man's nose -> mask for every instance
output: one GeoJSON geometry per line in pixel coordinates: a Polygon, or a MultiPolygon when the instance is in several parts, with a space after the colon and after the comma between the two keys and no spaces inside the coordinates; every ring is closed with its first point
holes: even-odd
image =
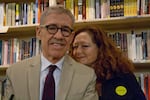
{"type": "Polygon", "coordinates": [[[54,35],[54,37],[58,38],[62,38],[63,37],[62,32],[60,27],[54,35]]]}

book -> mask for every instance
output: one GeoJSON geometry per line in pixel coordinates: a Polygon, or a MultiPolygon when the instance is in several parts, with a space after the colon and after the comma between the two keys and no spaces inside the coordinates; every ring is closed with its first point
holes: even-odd
{"type": "Polygon", "coordinates": [[[57,4],[56,0],[49,0],[49,6],[53,6],[57,5],[57,4]]]}
{"type": "Polygon", "coordinates": [[[74,11],[75,13],[74,8],[74,0],[65,0],[65,8],[70,10],[72,13],[73,14],[75,14],[74,11]]]}
{"type": "Polygon", "coordinates": [[[0,19],[0,27],[3,26],[4,26],[4,15],[5,17],[4,6],[5,4],[4,3],[0,3],[0,10],[1,14],[0,19]]]}
{"type": "Polygon", "coordinates": [[[83,15],[82,17],[83,12],[82,14],[83,10],[83,7],[82,0],[78,0],[78,20],[82,20],[83,15]]]}
{"type": "Polygon", "coordinates": [[[95,0],[89,0],[89,9],[88,7],[89,11],[89,13],[88,14],[90,15],[88,15],[90,20],[91,19],[95,19],[95,0]]]}
{"type": "Polygon", "coordinates": [[[7,65],[8,63],[8,40],[3,40],[3,65],[7,65]]]}
{"type": "Polygon", "coordinates": [[[109,18],[110,16],[110,0],[101,0],[101,18],[109,18]]]}
{"type": "Polygon", "coordinates": [[[2,49],[3,51],[2,46],[2,40],[0,40],[0,65],[2,65],[2,51],[3,53],[2,49]]]}
{"type": "Polygon", "coordinates": [[[131,56],[132,54],[131,58],[133,62],[134,61],[136,60],[136,39],[135,41],[136,37],[136,34],[133,29],[131,32],[131,46],[132,44],[131,49],[131,56]]]}
{"type": "Polygon", "coordinates": [[[19,24],[20,18],[20,13],[19,15],[20,12],[20,8],[19,10],[20,7],[18,6],[21,6],[17,3],[16,2],[15,11],[15,25],[21,25],[19,24]]]}
{"type": "Polygon", "coordinates": [[[136,34],[136,59],[137,61],[141,61],[143,58],[142,45],[142,38],[141,34],[136,34]]]}
{"type": "Polygon", "coordinates": [[[75,20],[78,20],[78,0],[74,0],[74,12],[75,20]]]}
{"type": "Polygon", "coordinates": [[[16,14],[16,10],[15,12],[16,8],[15,10],[16,3],[11,3],[11,26],[15,26],[16,23],[15,22],[16,16],[15,18],[16,14]]]}
{"type": "Polygon", "coordinates": [[[97,19],[101,17],[101,15],[100,12],[101,14],[100,10],[101,12],[100,0],[95,0],[95,18],[97,18],[97,19]]]}
{"type": "Polygon", "coordinates": [[[82,18],[83,20],[86,19],[86,0],[82,0],[82,18]]]}
{"type": "Polygon", "coordinates": [[[147,48],[147,32],[145,31],[146,32],[142,32],[142,45],[143,57],[144,60],[147,60],[148,54],[147,50],[148,52],[147,48]]]}

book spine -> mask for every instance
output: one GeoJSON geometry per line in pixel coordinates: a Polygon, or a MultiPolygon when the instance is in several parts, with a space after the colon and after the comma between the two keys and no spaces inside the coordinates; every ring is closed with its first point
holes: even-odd
{"type": "Polygon", "coordinates": [[[143,46],[142,44],[143,52],[143,59],[146,60],[148,56],[147,53],[148,55],[147,50],[147,32],[142,32],[142,42],[143,46]]]}
{"type": "Polygon", "coordinates": [[[100,0],[96,0],[95,3],[95,18],[100,18],[100,0]]]}
{"type": "Polygon", "coordinates": [[[82,15],[83,7],[82,0],[78,0],[78,20],[82,20],[82,15]]]}

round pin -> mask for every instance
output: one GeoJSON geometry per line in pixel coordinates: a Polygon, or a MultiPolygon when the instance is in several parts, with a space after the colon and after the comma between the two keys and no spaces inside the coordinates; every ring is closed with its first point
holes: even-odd
{"type": "Polygon", "coordinates": [[[126,95],[127,91],[126,87],[124,86],[117,86],[115,90],[116,94],[120,96],[126,95]]]}

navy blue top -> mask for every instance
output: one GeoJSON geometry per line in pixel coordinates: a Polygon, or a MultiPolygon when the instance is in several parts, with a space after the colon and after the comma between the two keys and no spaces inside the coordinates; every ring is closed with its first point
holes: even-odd
{"type": "Polygon", "coordinates": [[[127,73],[129,74],[121,74],[106,81],[102,84],[102,96],[98,98],[100,99],[98,100],[146,100],[145,96],[139,84],[136,79],[136,78],[133,74],[127,73]]]}

